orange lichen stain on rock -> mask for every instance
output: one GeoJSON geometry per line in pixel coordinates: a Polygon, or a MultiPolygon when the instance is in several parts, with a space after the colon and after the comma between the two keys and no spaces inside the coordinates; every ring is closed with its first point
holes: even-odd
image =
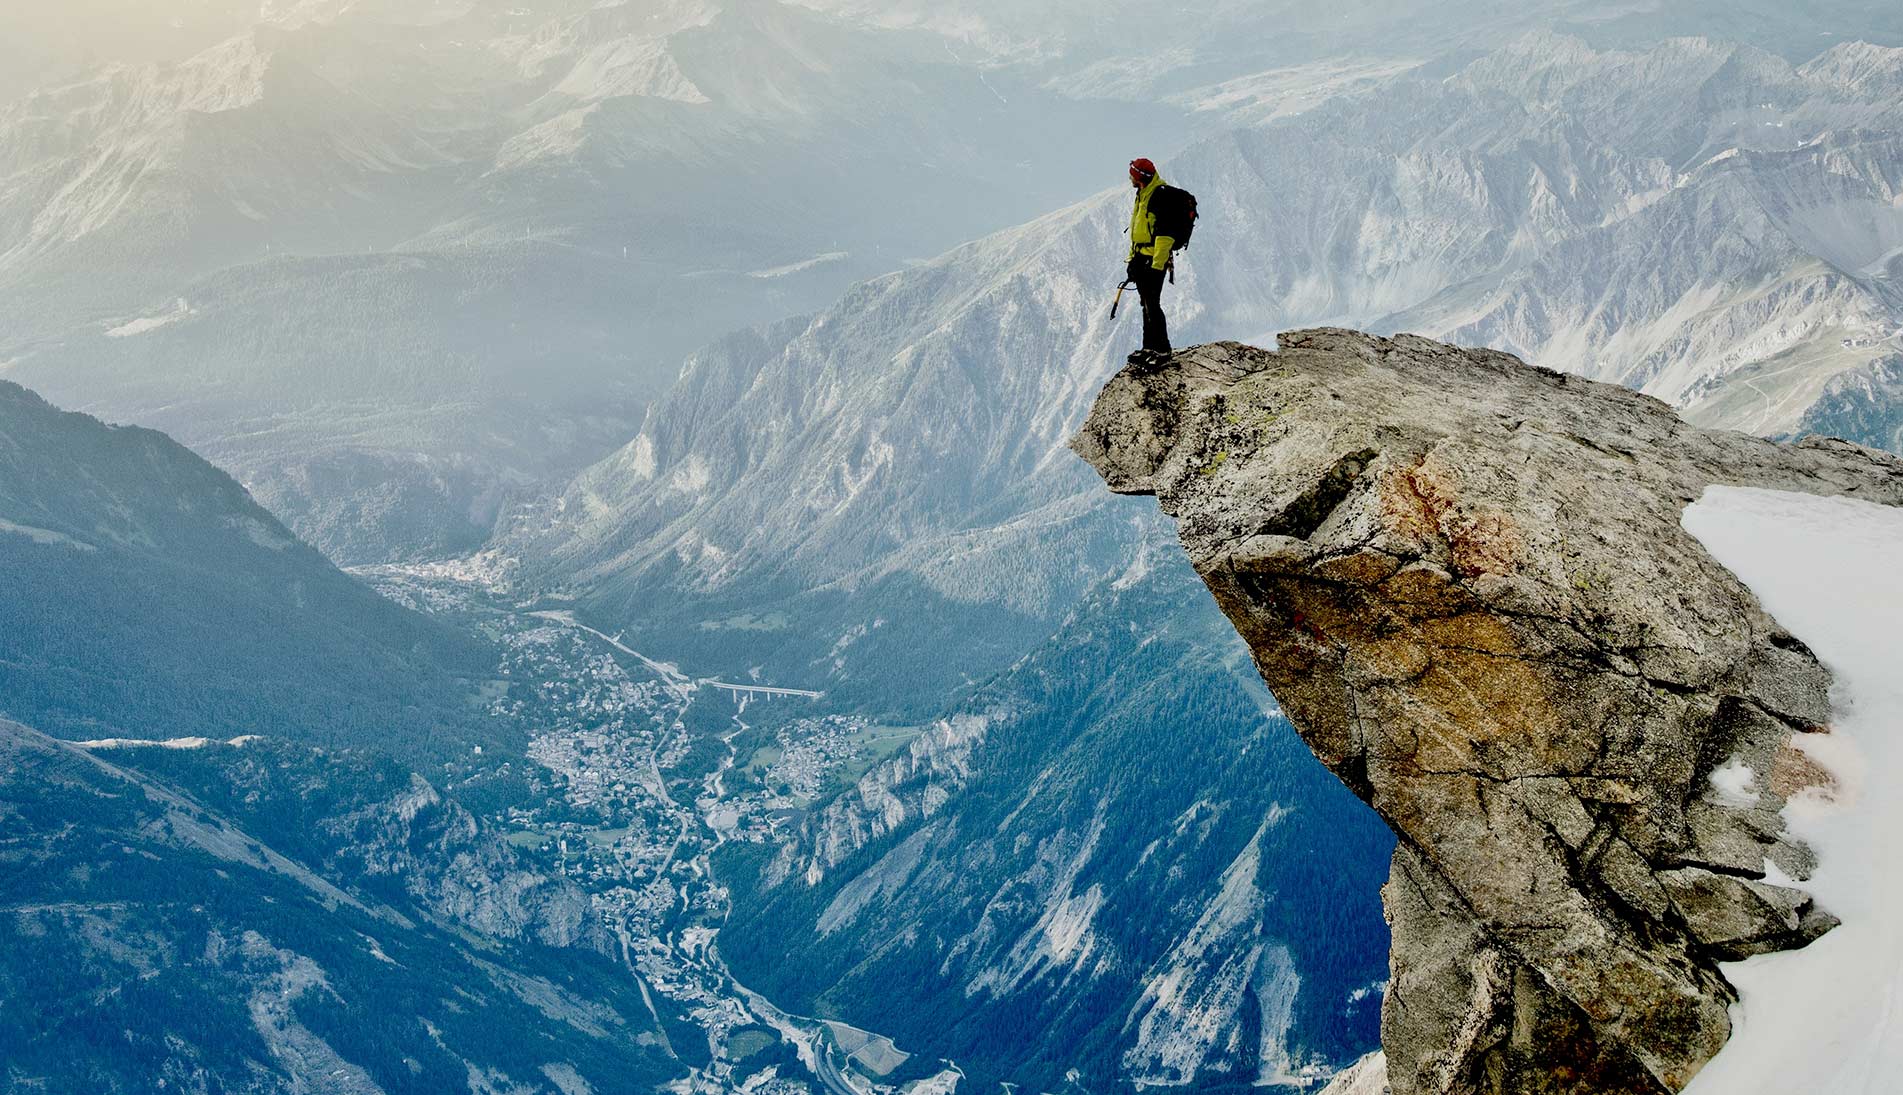
{"type": "Polygon", "coordinates": [[[1482,511],[1457,514],[1447,530],[1455,568],[1468,578],[1484,575],[1504,575],[1513,572],[1524,547],[1524,541],[1516,525],[1503,513],[1482,511]]]}
{"type": "Polygon", "coordinates": [[[1769,783],[1773,793],[1787,799],[1802,795],[1826,802],[1837,802],[1842,788],[1835,776],[1804,752],[1788,744],[1779,749],[1774,758],[1769,783]]]}
{"type": "MultiPolygon", "coordinates": [[[[1385,687],[1392,717],[1408,721],[1413,730],[1403,737],[1415,743],[1417,764],[1426,769],[1484,771],[1497,776],[1576,771],[1593,759],[1595,736],[1576,708],[1554,693],[1553,683],[1537,662],[1517,656],[1520,646],[1510,626],[1502,621],[1479,614],[1430,622],[1414,636],[1429,663],[1406,683],[1385,687]]],[[[1376,673],[1389,666],[1366,666],[1376,673]]]]}
{"type": "Polygon", "coordinates": [[[1383,519],[1392,532],[1424,547],[1437,539],[1447,545],[1453,568],[1465,577],[1508,574],[1516,569],[1526,543],[1516,524],[1503,512],[1462,502],[1458,474],[1430,453],[1414,466],[1390,468],[1380,479],[1377,487],[1383,519]]]}
{"type": "Polygon", "coordinates": [[[1362,642],[1354,655],[1356,667],[1376,680],[1387,682],[1401,682],[1414,679],[1427,669],[1431,661],[1431,652],[1423,643],[1406,637],[1362,642]]]}
{"type": "Polygon", "coordinates": [[[1396,465],[1388,468],[1378,477],[1376,488],[1380,512],[1384,523],[1391,532],[1423,549],[1439,535],[1438,519],[1429,500],[1415,482],[1415,475],[1420,465],[1411,468],[1396,465]]]}
{"type": "Polygon", "coordinates": [[[1391,556],[1373,550],[1363,550],[1321,560],[1312,566],[1313,573],[1322,578],[1362,586],[1377,585],[1395,574],[1400,564],[1391,556]]]}
{"type": "Polygon", "coordinates": [[[1550,725],[1558,721],[1550,705],[1544,678],[1528,663],[1459,650],[1443,650],[1435,653],[1431,667],[1423,674],[1415,690],[1419,699],[1448,716],[1473,741],[1518,741],[1533,749],[1550,736],[1550,725]]]}
{"type": "Polygon", "coordinates": [[[1482,612],[1473,612],[1453,616],[1422,619],[1416,626],[1417,632],[1427,641],[1437,646],[1505,657],[1517,656],[1521,650],[1521,644],[1510,628],[1499,617],[1482,612]]]}

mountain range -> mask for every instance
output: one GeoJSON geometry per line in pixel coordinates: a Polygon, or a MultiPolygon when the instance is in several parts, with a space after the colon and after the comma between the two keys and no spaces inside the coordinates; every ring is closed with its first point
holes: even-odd
{"type": "MultiPolygon", "coordinates": [[[[1595,378],[1619,381],[1677,404],[1692,421],[1779,434],[1887,381],[1903,348],[1903,301],[1896,288],[1903,154],[1892,135],[1903,85],[1903,51],[1847,43],[1799,67],[1752,48],[1683,39],[1643,52],[1596,52],[1573,38],[1534,35],[1443,78],[1414,74],[1194,146],[1164,171],[1202,196],[1202,224],[1171,301],[1179,341],[1326,321],[1501,346],[1595,378]],[[1376,108],[1395,96],[1414,104],[1404,117],[1376,108]]],[[[846,592],[870,622],[879,585],[909,580],[952,603],[994,602],[1049,619],[1126,558],[1135,533],[1092,492],[1061,444],[1130,337],[1108,319],[1127,198],[1113,192],[856,288],[818,316],[735,336],[696,354],[634,439],[547,504],[520,512],[500,545],[540,581],[571,584],[604,613],[637,628],[663,626],[668,611],[718,611],[726,599],[823,601],[846,592]]],[[[1853,440],[1890,443],[1879,413],[1853,440]]]]}
{"type": "Polygon", "coordinates": [[[1070,199],[1095,175],[1112,134],[1159,134],[1180,109],[1131,107],[1111,114],[1010,73],[976,71],[927,34],[862,26],[770,0],[593,5],[550,1],[533,4],[303,6],[172,63],[114,66],[74,83],[40,89],[0,109],[0,369],[66,405],[165,429],[219,460],[335,558],[356,563],[469,550],[487,535],[502,494],[568,475],[625,438],[643,402],[671,381],[685,352],[731,328],[821,306],[846,285],[1070,199]]]}
{"type": "Polygon", "coordinates": [[[10,581],[0,605],[0,714],[66,739],[226,738],[264,733],[331,747],[378,746],[417,760],[467,756],[476,745],[522,747],[522,733],[479,713],[478,689],[490,665],[483,642],[389,602],[342,572],[255,502],[231,477],[159,432],[140,427],[110,427],[86,415],[60,411],[18,386],[0,380],[0,561],[10,581]]]}
{"type": "MultiPolygon", "coordinates": [[[[846,287],[1077,199],[1116,174],[1132,146],[1167,157],[1196,137],[1304,111],[1344,91],[1369,91],[1375,119],[1413,91],[1390,81],[1401,70],[1433,75],[1538,27],[1561,26],[1611,46],[1711,28],[1715,15],[1700,5],[1638,6],[1610,17],[1590,3],[1419,5],[1371,0],[1316,11],[1296,4],[1220,4],[1191,20],[1155,20],[1148,5],[869,5],[837,0],[671,0],[597,4],[566,0],[397,0],[201,5],[158,26],[144,4],[91,0],[107,33],[74,37],[26,10],[2,16],[43,49],[21,63],[19,92],[0,111],[0,372],[68,406],[167,430],[229,469],[298,532],[346,564],[474,551],[509,504],[565,480],[624,440],[691,350],[733,329],[828,307],[846,287]]],[[[1727,35],[1799,61],[1836,36],[1897,45],[1903,28],[1885,5],[1834,3],[1726,5],[1727,35]]]]}
{"type": "MultiPolygon", "coordinates": [[[[1202,224],[1168,297],[1179,344],[1326,322],[1489,344],[1660,396],[1696,422],[1777,434],[1822,428],[1879,446],[1903,442],[1898,15],[1873,5],[1491,5],[1226,5],[1157,30],[1154,5],[861,4],[854,0],[310,2],[202,11],[171,39],[0,107],[0,373],[128,428],[67,414],[0,380],[0,556],[27,581],[0,633],[9,771],[5,893],[37,913],[13,926],[82,972],[53,985],[12,969],[0,999],[126,997],[136,1054],[85,1035],[92,1089],[246,1076],[275,1091],[322,1072],[362,1090],[615,1090],[617,1084],[832,1084],[835,1049],[865,1081],[1048,1089],[1307,1085],[1374,1048],[1387,945],[1375,897],[1394,839],[1304,748],[1151,506],[1108,498],[1064,445],[1135,337],[1107,314],[1124,255],[1128,191],[1089,192],[1139,144],[1201,198],[1202,224]],[[137,895],[171,875],[181,900],[144,919],[137,895]],[[176,1012],[215,1016],[191,1032],[131,1020],[176,1012]],[[384,1029],[364,1018],[392,999],[420,1023],[384,1029]],[[1730,38],[1657,39],[1724,18],[1730,38]],[[223,1057],[212,1030],[251,1031],[223,1057]]],[[[9,1083],[51,1076],[72,1030],[16,1031],[9,1083]]]]}

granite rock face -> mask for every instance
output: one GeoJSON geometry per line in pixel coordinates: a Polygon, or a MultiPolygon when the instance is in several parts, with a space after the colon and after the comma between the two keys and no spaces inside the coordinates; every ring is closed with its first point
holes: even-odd
{"type": "Polygon", "coordinates": [[[1382,1034],[1393,1093],[1662,1093],[1680,1089],[1727,1041],[1733,993],[1717,962],[1805,945],[1837,923],[1801,890],[1766,878],[1806,879],[1812,854],[1786,832],[1779,810],[1793,794],[1831,794],[1828,777],[1791,744],[1796,735],[1829,732],[1829,672],[1680,526],[1680,511],[1712,483],[1838,494],[1903,505],[1903,461],[1843,442],[1813,439],[1792,446],[1690,426],[1652,397],[1531,366],[1503,353],[1323,328],[1281,335],[1279,353],[1225,342],[1130,366],[1109,382],[1073,446],[1118,493],[1156,495],[1219,604],[1250,645],[1260,672],[1317,756],[1387,820],[1401,837],[1384,897],[1394,939],[1382,1034]]]}

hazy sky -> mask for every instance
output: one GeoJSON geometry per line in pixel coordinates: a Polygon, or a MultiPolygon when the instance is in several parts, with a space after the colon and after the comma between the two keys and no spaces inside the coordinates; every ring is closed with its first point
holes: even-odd
{"type": "MultiPolygon", "coordinates": [[[[1892,0],[1207,0],[1198,4],[1135,0],[786,0],[791,3],[889,25],[923,26],[983,46],[1017,52],[1074,49],[1128,54],[1144,39],[1160,48],[1215,25],[1254,28],[1236,44],[1272,55],[1337,39],[1381,52],[1426,47],[1420,38],[1458,26],[1519,25],[1546,18],[1575,29],[1597,29],[1614,38],[1706,33],[1750,42],[1789,56],[1809,51],[1819,37],[1855,37],[1886,44],[1903,44],[1903,4],[1892,0]]],[[[259,21],[297,20],[348,8],[415,21],[482,2],[474,0],[0,0],[0,100],[100,64],[178,59],[259,21]]],[[[594,6],[596,0],[515,0],[501,7],[556,13],[594,6]]],[[[674,7],[701,0],[628,0],[634,6],[674,7]]]]}
{"type": "Polygon", "coordinates": [[[45,80],[60,78],[94,63],[117,61],[133,62],[171,59],[191,53],[245,25],[259,10],[256,0],[105,0],[0,0],[0,97],[10,97],[31,90],[45,80]]]}

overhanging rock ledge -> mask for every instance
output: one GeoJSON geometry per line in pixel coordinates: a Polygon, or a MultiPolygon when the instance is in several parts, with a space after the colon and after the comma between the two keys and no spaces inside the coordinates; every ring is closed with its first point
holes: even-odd
{"type": "Polygon", "coordinates": [[[1394,1095],[1677,1092],[1727,1040],[1732,993],[1718,962],[1807,944],[1836,923],[1800,889],[1767,881],[1767,866],[1801,883],[1812,855],[1785,831],[1780,808],[1799,791],[1830,794],[1829,777],[1792,744],[1798,735],[1830,732],[1829,672],[1679,525],[1681,510],[1713,483],[1834,494],[1903,506],[1903,461],[1841,441],[1812,439],[1792,445],[1690,426],[1654,398],[1525,364],[1505,353],[1322,328],[1282,334],[1277,352],[1226,342],[1181,351],[1164,366],[1128,366],[1108,383],[1073,446],[1118,493],[1155,494],[1221,607],[1251,647],[1259,670],[1317,756],[1384,817],[1401,838],[1383,896],[1394,939],[1382,1034],[1394,1095]]]}

